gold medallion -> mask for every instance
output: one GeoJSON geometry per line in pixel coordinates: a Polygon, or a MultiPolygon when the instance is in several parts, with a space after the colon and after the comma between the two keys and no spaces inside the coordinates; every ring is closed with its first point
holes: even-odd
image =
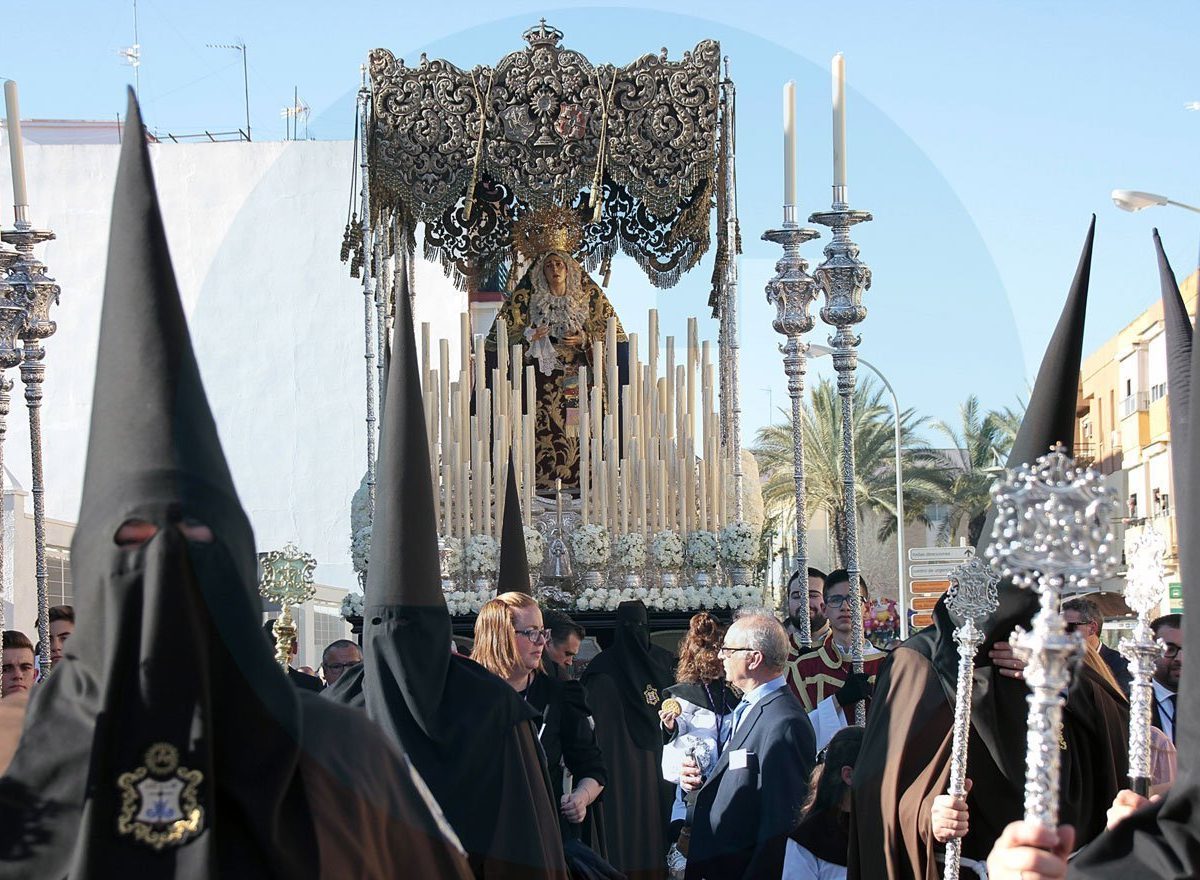
{"type": "Polygon", "coordinates": [[[120,775],[116,783],[123,799],[117,821],[117,832],[157,850],[170,846],[180,846],[204,830],[204,813],[198,798],[198,790],[203,781],[203,773],[180,766],[178,748],[166,743],[154,743],[145,752],[143,765],[120,775]]]}
{"type": "Polygon", "coordinates": [[[662,710],[677,716],[682,714],[682,706],[679,700],[675,698],[668,698],[662,702],[662,710]]]}

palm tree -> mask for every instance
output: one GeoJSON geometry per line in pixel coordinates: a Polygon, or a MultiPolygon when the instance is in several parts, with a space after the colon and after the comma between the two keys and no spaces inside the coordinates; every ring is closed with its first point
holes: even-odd
{"type": "MultiPolygon", "coordinates": [[[[883,541],[896,530],[894,418],[884,399],[884,391],[864,376],[854,393],[854,422],[857,512],[860,522],[868,511],[882,517],[879,538],[883,541]]],[[[826,512],[832,526],[839,560],[844,557],[849,513],[845,506],[841,468],[841,405],[833,379],[821,379],[813,389],[811,403],[804,406],[803,426],[805,449],[806,506],[809,516],[820,509],[826,512]]],[[[777,513],[794,528],[794,498],[792,427],[790,420],[760,428],[751,451],[756,456],[763,479],[763,501],[768,512],[777,513]]],[[[903,491],[909,518],[924,519],[924,508],[938,497],[940,459],[914,433],[924,421],[910,409],[901,413],[903,491]]]]}
{"type": "Polygon", "coordinates": [[[979,399],[971,394],[960,407],[959,425],[952,425],[939,419],[931,426],[948,441],[949,448],[938,452],[942,465],[940,502],[949,508],[949,514],[943,524],[944,533],[938,536],[941,541],[952,540],[957,537],[962,524],[966,524],[968,541],[973,546],[977,545],[990,504],[990,489],[995,479],[995,468],[1005,460],[1021,416],[1011,411],[982,413],[979,399]]]}

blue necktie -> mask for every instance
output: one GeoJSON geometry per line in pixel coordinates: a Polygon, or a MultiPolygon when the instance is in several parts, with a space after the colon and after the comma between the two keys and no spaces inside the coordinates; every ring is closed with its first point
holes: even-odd
{"type": "Polygon", "coordinates": [[[735,734],[741,719],[745,711],[749,708],[750,704],[746,699],[742,699],[735,708],[733,715],[731,727],[731,738],[735,734]]]}

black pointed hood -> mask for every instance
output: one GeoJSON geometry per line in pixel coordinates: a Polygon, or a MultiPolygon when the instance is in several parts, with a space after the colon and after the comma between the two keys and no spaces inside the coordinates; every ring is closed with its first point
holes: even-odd
{"type": "MultiPolygon", "coordinates": [[[[1006,465],[1011,468],[1046,454],[1054,443],[1061,443],[1072,454],[1085,316],[1095,227],[1093,214],[1070,291],[1044,355],[1022,422],[1006,465]]],[[[997,641],[1006,641],[1016,625],[1028,627],[1039,605],[1036,591],[1017,588],[1007,579],[999,584],[999,606],[983,628],[988,636],[976,655],[976,670],[972,706],[972,725],[1005,776],[1016,785],[1022,784],[1024,769],[1024,741],[1011,736],[1005,726],[1014,718],[1024,718],[1024,686],[994,675],[987,653],[997,641]]],[[[943,597],[933,609],[934,624],[903,643],[929,659],[951,704],[956,700],[958,650],[952,634],[960,622],[950,612],[943,597]]],[[[991,540],[996,510],[990,509],[976,549],[981,558],[991,540]]]]}
{"type": "Polygon", "coordinates": [[[530,574],[525,542],[523,520],[512,457],[510,449],[508,464],[508,471],[501,538],[498,580],[498,592],[514,591],[528,593],[530,586],[530,574]]]}
{"type": "Polygon", "coordinates": [[[297,779],[299,716],[298,700],[261,637],[253,536],[230,477],[195,359],[167,246],[138,106],[131,93],[114,201],[85,482],[72,556],[78,626],[48,681],[35,690],[20,749],[0,786],[5,828],[0,833],[0,861],[33,876],[295,876],[314,856],[308,807],[297,779]],[[185,781],[178,800],[166,798],[151,804],[137,782],[146,778],[185,781]],[[140,545],[117,546],[115,537],[123,522],[146,522],[154,535],[140,545]],[[173,827],[144,820],[153,805],[168,824],[178,814],[185,834],[157,849],[148,843],[173,827]],[[208,526],[212,541],[181,533],[180,524],[208,526]],[[27,812],[19,821],[9,809],[15,802],[27,812]],[[41,816],[22,828],[31,811],[41,816]]]}
{"type": "Polygon", "coordinates": [[[1180,488],[1188,485],[1185,475],[1188,450],[1191,368],[1193,327],[1175,277],[1162,245],[1158,230],[1153,231],[1159,273],[1167,351],[1167,371],[1173,476],[1177,499],[1180,488]]]}

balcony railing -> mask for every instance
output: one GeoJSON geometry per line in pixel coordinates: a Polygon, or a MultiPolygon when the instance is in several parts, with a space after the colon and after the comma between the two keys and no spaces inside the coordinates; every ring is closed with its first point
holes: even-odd
{"type": "Polygon", "coordinates": [[[1124,398],[1120,404],[1121,418],[1131,417],[1134,413],[1148,410],[1149,406],[1149,394],[1146,392],[1137,392],[1124,398]]]}

